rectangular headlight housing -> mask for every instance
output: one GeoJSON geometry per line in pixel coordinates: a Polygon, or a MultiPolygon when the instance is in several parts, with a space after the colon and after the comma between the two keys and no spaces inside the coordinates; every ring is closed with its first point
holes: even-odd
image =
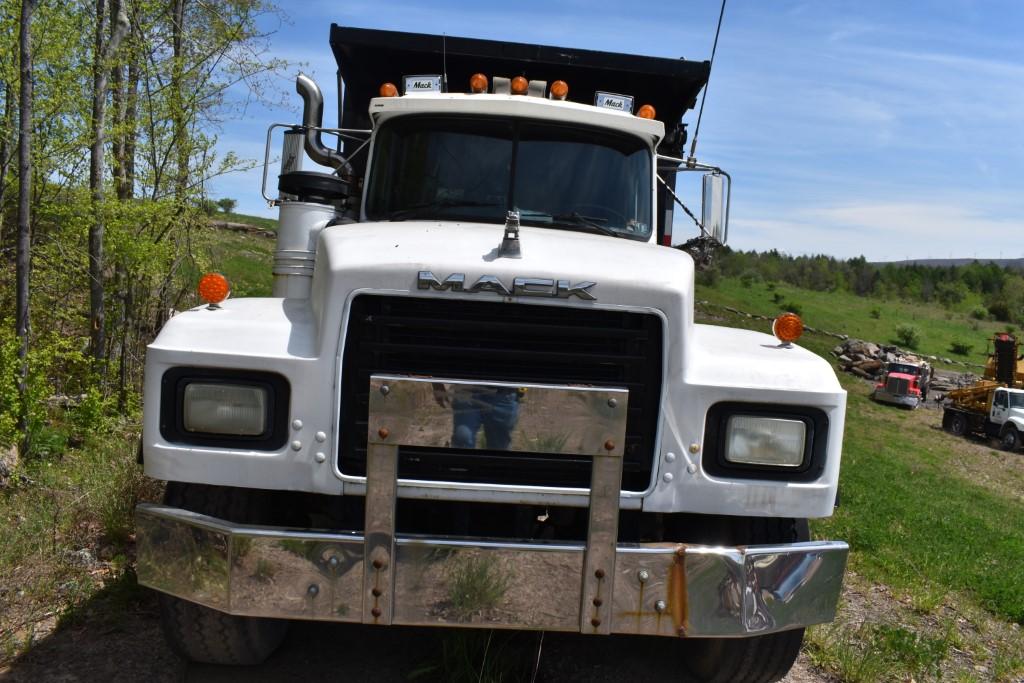
{"type": "Polygon", "coordinates": [[[778,418],[752,415],[733,415],[728,418],[725,434],[724,453],[725,460],[735,464],[793,468],[799,468],[804,462],[806,450],[807,426],[803,420],[778,418]]]}
{"type": "Polygon", "coordinates": [[[267,412],[268,398],[266,389],[258,386],[217,383],[192,382],[184,386],[182,412],[185,432],[253,437],[263,435],[267,430],[267,412]]]}
{"type": "Polygon", "coordinates": [[[160,434],[169,443],[211,447],[266,451],[278,450],[287,443],[291,391],[287,377],[263,370],[180,366],[167,369],[161,379],[160,404],[160,434]]]}
{"type": "Polygon", "coordinates": [[[703,455],[700,466],[708,475],[728,479],[748,479],[802,482],[817,481],[825,471],[830,429],[828,415],[823,409],[815,406],[726,401],[710,405],[706,416],[703,455]]]}

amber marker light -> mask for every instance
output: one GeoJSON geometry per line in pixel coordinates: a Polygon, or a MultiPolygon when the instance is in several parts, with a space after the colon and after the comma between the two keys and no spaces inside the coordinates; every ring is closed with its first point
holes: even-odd
{"type": "Polygon", "coordinates": [[[230,287],[226,278],[218,272],[204,274],[198,283],[197,292],[200,298],[212,308],[216,308],[219,304],[227,298],[230,292],[230,287]]]}
{"type": "Polygon", "coordinates": [[[396,85],[390,82],[385,82],[380,86],[379,91],[379,96],[384,97],[396,97],[398,94],[398,90],[396,85]]]}
{"type": "Polygon", "coordinates": [[[486,93],[488,89],[489,82],[487,76],[482,73],[474,73],[470,79],[470,91],[475,94],[486,93]]]}
{"type": "Polygon", "coordinates": [[[636,116],[646,119],[654,119],[656,115],[656,110],[652,105],[646,104],[640,107],[637,112],[636,116]]]}
{"type": "Polygon", "coordinates": [[[565,100],[568,94],[569,88],[567,82],[560,80],[555,80],[550,87],[550,94],[553,99],[561,100],[565,100]]]}
{"type": "Polygon", "coordinates": [[[799,316],[791,312],[786,312],[777,317],[773,322],[772,329],[773,334],[784,344],[789,344],[795,341],[801,337],[804,330],[804,326],[799,316]]]}
{"type": "Polygon", "coordinates": [[[516,76],[511,81],[511,93],[517,95],[523,95],[527,94],[529,86],[528,80],[522,76],[516,76]]]}

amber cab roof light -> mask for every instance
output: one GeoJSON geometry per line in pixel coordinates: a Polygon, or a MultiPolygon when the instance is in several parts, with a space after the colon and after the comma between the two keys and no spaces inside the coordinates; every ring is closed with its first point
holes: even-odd
{"type": "Polygon", "coordinates": [[[487,76],[482,73],[474,73],[470,79],[470,91],[475,94],[486,93],[488,89],[489,82],[487,76]]]}
{"type": "Polygon", "coordinates": [[[204,303],[207,303],[211,309],[217,308],[220,303],[227,299],[230,293],[230,286],[225,276],[219,273],[211,272],[203,275],[198,284],[197,289],[197,293],[204,303]]]}
{"type": "Polygon", "coordinates": [[[791,312],[786,312],[777,317],[773,322],[772,329],[773,334],[784,344],[788,345],[800,338],[804,330],[804,326],[799,316],[791,312]]]}

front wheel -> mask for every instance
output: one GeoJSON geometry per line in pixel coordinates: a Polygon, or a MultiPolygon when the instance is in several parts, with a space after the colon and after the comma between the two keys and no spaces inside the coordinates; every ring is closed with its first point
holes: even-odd
{"type": "MultiPolygon", "coordinates": [[[[175,652],[189,661],[225,665],[253,665],[261,663],[277,649],[287,633],[289,623],[284,620],[234,616],[166,594],[159,594],[161,625],[167,641],[175,652]]],[[[196,484],[169,482],[164,497],[164,504],[240,523],[258,523],[264,521],[267,505],[260,491],[196,484]]]]}
{"type": "Polygon", "coordinates": [[[733,639],[718,638],[714,639],[696,639],[684,642],[684,667],[692,680],[708,683],[770,683],[781,680],[790,670],[797,658],[801,647],[805,630],[800,628],[767,635],[733,639]]]}
{"type": "MultiPolygon", "coordinates": [[[[692,681],[720,683],[771,683],[782,679],[794,664],[800,651],[804,634],[803,627],[772,634],[742,638],[717,638],[682,640],[683,652],[679,662],[692,681]]],[[[728,545],[753,545],[800,542],[809,541],[810,535],[806,519],[734,518],[728,545]]]]}
{"type": "Polygon", "coordinates": [[[1003,430],[1000,440],[1000,444],[1003,450],[1010,452],[1015,452],[1020,448],[1022,441],[1019,431],[1013,425],[1007,425],[1003,430]]]}

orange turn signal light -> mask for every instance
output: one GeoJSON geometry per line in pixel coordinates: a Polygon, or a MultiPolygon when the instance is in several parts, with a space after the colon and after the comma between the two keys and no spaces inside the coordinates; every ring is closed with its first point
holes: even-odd
{"type": "Polygon", "coordinates": [[[654,119],[656,115],[656,111],[654,107],[648,104],[643,104],[638,110],[636,116],[646,119],[654,119]]]}
{"type": "Polygon", "coordinates": [[[782,342],[786,344],[793,342],[801,337],[804,330],[804,326],[800,317],[794,313],[790,312],[786,312],[779,316],[773,321],[772,330],[773,334],[782,342]]]}
{"type": "Polygon", "coordinates": [[[398,90],[396,85],[390,82],[385,82],[380,86],[379,91],[379,96],[384,97],[396,97],[398,94],[398,90]]]}
{"type": "Polygon", "coordinates": [[[517,95],[523,95],[527,94],[529,87],[529,82],[524,76],[516,76],[511,81],[510,87],[511,89],[511,93],[517,95]]]}
{"type": "Polygon", "coordinates": [[[551,85],[550,90],[551,98],[559,100],[565,100],[568,94],[569,88],[566,82],[561,80],[556,80],[551,85]]]}
{"type": "Polygon", "coordinates": [[[200,298],[206,303],[215,306],[225,300],[228,296],[230,292],[230,287],[226,277],[219,273],[214,272],[203,275],[198,284],[197,291],[200,298]]]}
{"type": "Polygon", "coordinates": [[[486,93],[488,89],[488,79],[486,75],[482,73],[474,73],[470,79],[470,89],[473,94],[486,93]]]}

